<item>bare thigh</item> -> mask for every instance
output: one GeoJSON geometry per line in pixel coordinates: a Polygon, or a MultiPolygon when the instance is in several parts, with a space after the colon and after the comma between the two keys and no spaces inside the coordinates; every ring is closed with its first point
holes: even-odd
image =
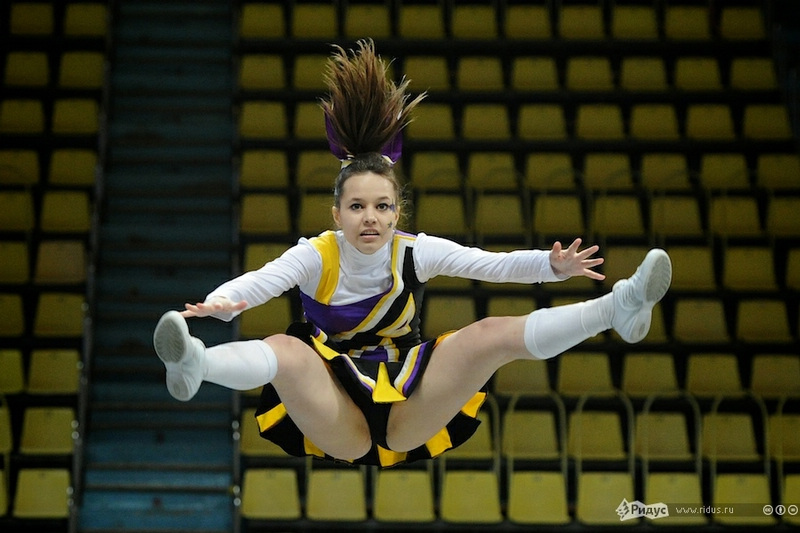
{"type": "Polygon", "coordinates": [[[370,449],[372,444],[368,425],[362,413],[344,390],[340,382],[313,349],[297,338],[281,334],[265,339],[278,357],[278,372],[272,382],[289,415],[305,436],[326,453],[336,458],[348,460],[356,459],[366,454],[370,449]]]}
{"type": "Polygon", "coordinates": [[[515,359],[529,356],[524,346],[522,333],[526,317],[490,317],[471,324],[443,339],[433,353],[421,381],[407,401],[393,404],[387,427],[387,443],[393,451],[407,451],[422,445],[440,431],[481,388],[501,366],[515,359]]]}

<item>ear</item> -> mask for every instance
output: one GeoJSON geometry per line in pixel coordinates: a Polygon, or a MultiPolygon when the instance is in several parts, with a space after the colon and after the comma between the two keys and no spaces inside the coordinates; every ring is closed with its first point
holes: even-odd
{"type": "Polygon", "coordinates": [[[341,227],[340,216],[339,208],[334,205],[334,206],[331,207],[332,216],[335,223],[337,227],[341,227]]]}

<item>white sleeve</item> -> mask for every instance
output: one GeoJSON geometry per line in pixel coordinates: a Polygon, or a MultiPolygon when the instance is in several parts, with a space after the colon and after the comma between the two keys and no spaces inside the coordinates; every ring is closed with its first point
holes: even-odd
{"type": "MultiPolygon", "coordinates": [[[[306,239],[301,239],[298,245],[291,247],[279,257],[267,263],[258,270],[247,272],[236,278],[224,283],[209,294],[206,298],[206,303],[214,298],[227,298],[235,302],[246,301],[248,309],[261,305],[273,298],[277,297],[296,286],[305,284],[320,275],[322,264],[320,255],[306,239]]],[[[219,313],[212,315],[222,320],[230,321],[242,312],[219,313]]]]}
{"type": "Polygon", "coordinates": [[[535,283],[561,281],[568,278],[556,274],[552,269],[549,258],[549,250],[518,250],[510,252],[491,252],[475,247],[467,247],[450,240],[420,233],[417,238],[414,248],[414,259],[418,277],[423,283],[438,275],[465,278],[491,282],[535,283]]]}

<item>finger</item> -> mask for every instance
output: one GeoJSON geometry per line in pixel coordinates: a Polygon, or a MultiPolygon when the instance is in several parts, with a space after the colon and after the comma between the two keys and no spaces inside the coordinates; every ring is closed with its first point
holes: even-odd
{"type": "Polygon", "coordinates": [[[584,275],[589,278],[592,279],[600,281],[604,280],[606,276],[598,272],[589,269],[585,269],[584,271],[584,275]]]}
{"type": "Polygon", "coordinates": [[[593,255],[599,251],[599,246],[597,245],[593,245],[581,251],[578,255],[582,258],[586,258],[592,255],[593,255]]]}
{"type": "Polygon", "coordinates": [[[578,249],[582,242],[581,238],[576,238],[570,245],[567,251],[568,253],[572,253],[572,254],[576,253],[577,249],[578,249]]]}
{"type": "Polygon", "coordinates": [[[180,312],[181,313],[179,314],[185,318],[196,317],[197,315],[194,311],[187,310],[180,312]]]}

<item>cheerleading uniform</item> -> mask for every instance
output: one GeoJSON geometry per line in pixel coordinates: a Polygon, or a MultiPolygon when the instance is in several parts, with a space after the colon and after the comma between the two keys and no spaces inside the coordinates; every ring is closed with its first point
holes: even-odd
{"type": "MultiPolygon", "coordinates": [[[[496,253],[460,245],[452,241],[423,234],[411,235],[398,231],[385,246],[373,254],[364,254],[348,243],[341,232],[327,231],[314,238],[301,240],[277,259],[224,284],[208,295],[207,301],[217,297],[248,302],[249,307],[260,305],[294,287],[299,286],[306,322],[292,324],[286,332],[303,340],[313,348],[329,366],[368,421],[373,442],[372,450],[363,457],[350,459],[353,463],[387,466],[435,456],[466,441],[478,427],[477,414],[487,392],[479,391],[443,429],[423,446],[408,452],[394,452],[386,445],[386,425],[392,403],[406,400],[417,385],[436,346],[448,333],[424,343],[420,336],[420,312],[425,283],[433,277],[441,275],[495,282],[535,283],[562,280],[551,270],[549,251],[530,250],[496,253]]],[[[278,444],[291,455],[329,457],[303,435],[291,419],[272,385],[266,384],[263,389],[256,415],[261,435],[278,444]]],[[[232,320],[239,312],[215,314],[223,320],[232,320]]]]}

